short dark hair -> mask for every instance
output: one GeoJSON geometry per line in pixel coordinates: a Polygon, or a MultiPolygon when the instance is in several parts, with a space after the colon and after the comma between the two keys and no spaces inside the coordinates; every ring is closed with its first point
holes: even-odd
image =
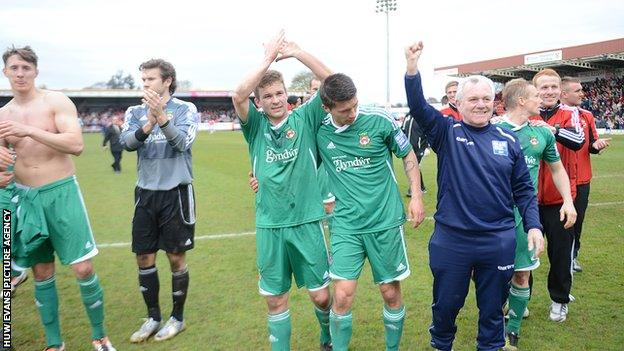
{"type": "Polygon", "coordinates": [[[26,46],[21,48],[17,48],[14,46],[10,46],[12,47],[7,48],[2,57],[5,67],[7,62],[10,57],[14,55],[18,55],[21,59],[32,64],[37,68],[38,62],[38,58],[36,54],[30,46],[26,46]]]}
{"type": "Polygon", "coordinates": [[[163,82],[167,79],[171,77],[171,84],[169,88],[169,92],[172,96],[177,88],[176,73],[175,69],[172,64],[162,59],[151,59],[139,65],[139,70],[159,68],[163,82]]]}
{"type": "Polygon", "coordinates": [[[283,77],[281,73],[275,70],[267,70],[254,90],[255,99],[256,98],[260,99],[259,92],[260,89],[270,85],[276,82],[283,84],[285,90],[286,90],[283,77]]]}
{"type": "Polygon", "coordinates": [[[357,95],[357,90],[352,79],[346,75],[341,73],[337,73],[329,76],[322,83],[320,90],[320,96],[323,104],[328,108],[333,108],[337,102],[347,101],[352,99],[357,95]]]}
{"type": "Polygon", "coordinates": [[[289,95],[287,99],[288,104],[294,105],[295,104],[299,101],[299,97],[298,97],[294,95],[289,95]]]}
{"type": "Polygon", "coordinates": [[[561,78],[561,89],[567,91],[567,85],[571,84],[572,83],[576,83],[581,84],[581,80],[580,79],[576,77],[565,76],[561,78]],[[563,88],[565,87],[566,89],[563,88]]]}

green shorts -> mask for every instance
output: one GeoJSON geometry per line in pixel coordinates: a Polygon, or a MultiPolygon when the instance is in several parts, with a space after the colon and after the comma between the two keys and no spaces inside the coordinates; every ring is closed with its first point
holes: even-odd
{"type": "Polygon", "coordinates": [[[85,205],[75,176],[70,176],[37,188],[32,188],[16,184],[16,193],[18,197],[18,214],[16,239],[13,244],[20,246],[13,251],[19,252],[14,259],[14,263],[19,267],[30,267],[38,263],[54,262],[54,251],[63,265],[69,265],[81,262],[93,257],[98,253],[92,233],[85,205]],[[39,239],[35,245],[29,238],[35,237],[36,235],[39,239]]]}
{"type": "Polygon", "coordinates": [[[331,240],[331,252],[332,262],[330,268],[330,278],[337,280],[357,280],[361,273],[365,258],[368,257],[375,284],[381,284],[404,280],[410,275],[410,271],[403,234],[403,227],[399,226],[384,231],[365,234],[338,234],[332,233],[331,240]]]}
{"type": "Polygon", "coordinates": [[[515,229],[516,237],[516,245],[514,267],[514,271],[531,271],[537,269],[540,264],[539,258],[535,258],[535,249],[528,251],[528,238],[523,226],[523,223],[516,209],[513,211],[516,215],[516,225],[515,229]]]}
{"type": "Polygon", "coordinates": [[[310,291],[320,290],[330,283],[328,268],[328,254],[322,226],[320,220],[295,226],[282,228],[257,228],[256,239],[257,266],[259,273],[259,280],[258,284],[260,294],[267,296],[282,295],[290,290],[293,274],[298,288],[305,286],[310,291]]]}

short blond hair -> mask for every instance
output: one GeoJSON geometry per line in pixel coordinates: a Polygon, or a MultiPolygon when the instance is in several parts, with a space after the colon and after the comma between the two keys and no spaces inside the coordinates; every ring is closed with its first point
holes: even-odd
{"type": "Polygon", "coordinates": [[[537,79],[543,76],[549,76],[557,78],[561,84],[561,77],[555,70],[548,68],[545,69],[541,70],[533,77],[532,81],[533,85],[537,87],[537,79]]]}
{"type": "Polygon", "coordinates": [[[509,81],[506,83],[502,91],[502,101],[506,109],[510,110],[514,109],[518,107],[518,99],[521,97],[527,97],[527,88],[532,84],[526,80],[522,78],[518,78],[509,81]]]}
{"type": "Polygon", "coordinates": [[[457,81],[451,81],[447,83],[445,87],[445,93],[447,92],[450,87],[454,86],[458,86],[459,84],[459,82],[457,81]]]}

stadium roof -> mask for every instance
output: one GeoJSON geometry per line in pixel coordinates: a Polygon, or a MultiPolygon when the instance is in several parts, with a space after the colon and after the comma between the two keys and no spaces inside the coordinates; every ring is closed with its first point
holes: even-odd
{"type": "Polygon", "coordinates": [[[551,68],[565,75],[576,76],[588,72],[609,71],[624,68],[624,38],[582,45],[537,52],[458,65],[434,68],[435,74],[441,74],[459,77],[465,77],[470,75],[479,74],[487,76],[496,81],[503,82],[515,78],[521,77],[529,79],[542,68],[551,68]]]}

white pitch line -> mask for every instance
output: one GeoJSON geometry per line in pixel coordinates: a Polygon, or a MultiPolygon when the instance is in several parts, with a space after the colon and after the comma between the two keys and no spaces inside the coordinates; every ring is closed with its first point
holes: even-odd
{"type": "Polygon", "coordinates": [[[593,203],[589,203],[588,206],[604,206],[615,205],[619,205],[624,204],[624,201],[616,201],[614,202],[593,203]]]}
{"type": "Polygon", "coordinates": [[[592,178],[597,179],[607,178],[620,177],[624,177],[624,174],[606,174],[604,175],[597,175],[592,177],[592,178]]]}
{"type": "MultiPolygon", "coordinates": [[[[231,233],[220,234],[206,235],[199,236],[195,238],[196,241],[203,240],[212,240],[226,238],[230,238],[248,236],[255,235],[255,231],[251,232],[231,233]]],[[[119,242],[115,243],[107,243],[97,244],[98,248],[124,247],[128,247],[132,244],[129,242],[119,242]]],[[[426,217],[425,220],[433,220],[433,217],[426,217]]]]}
{"type": "MultiPolygon", "coordinates": [[[[195,238],[196,241],[201,240],[209,240],[225,238],[238,237],[246,236],[255,235],[255,231],[253,232],[231,233],[223,234],[205,235],[199,236],[195,238]]],[[[115,243],[109,243],[97,244],[98,248],[121,247],[128,247],[132,244],[129,242],[119,242],[115,243]]]]}

